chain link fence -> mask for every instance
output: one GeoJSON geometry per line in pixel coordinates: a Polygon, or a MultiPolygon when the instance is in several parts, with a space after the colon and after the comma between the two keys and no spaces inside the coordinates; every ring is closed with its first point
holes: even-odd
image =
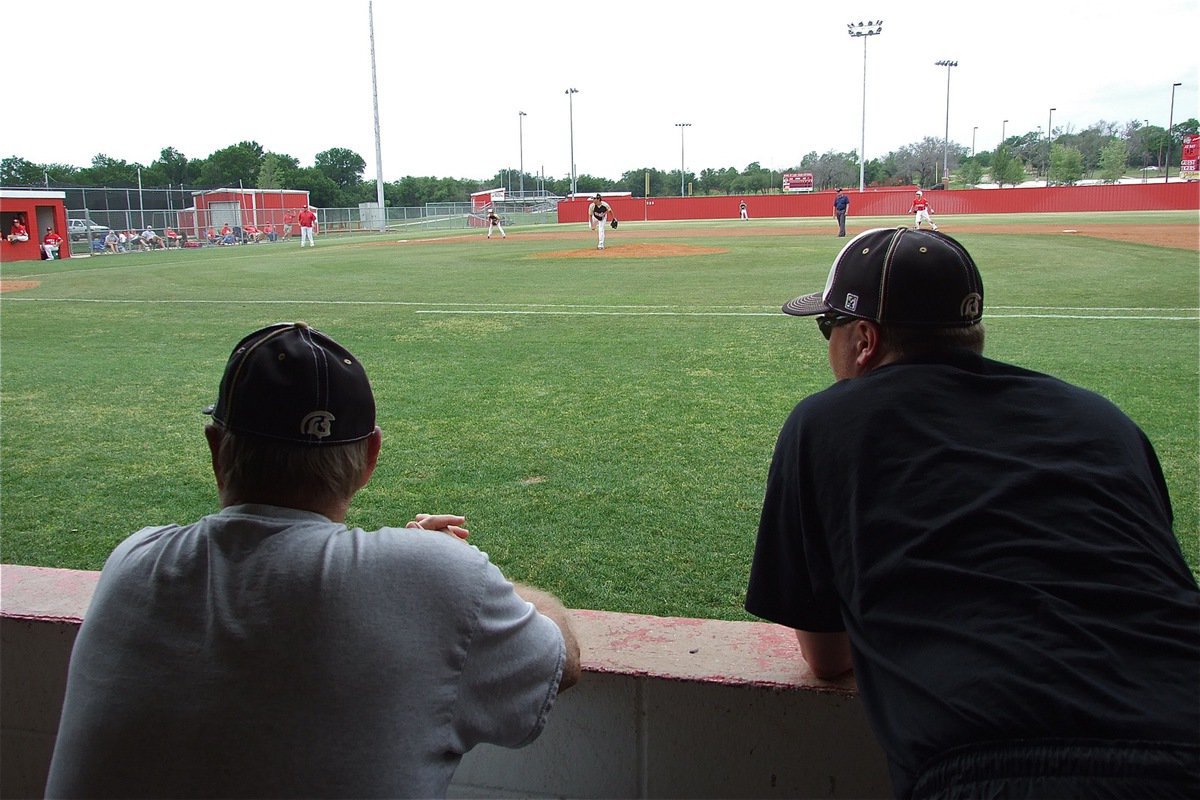
{"type": "MultiPolygon", "coordinates": [[[[67,197],[68,230],[76,252],[104,252],[107,232],[138,234],[149,228],[173,245],[197,247],[216,243],[227,226],[235,242],[274,241],[300,235],[294,211],[282,209],[247,208],[236,202],[213,204],[211,208],[173,207],[170,202],[174,199],[168,191],[108,190],[76,190],[67,197]],[[143,206],[120,201],[143,201],[148,193],[158,201],[168,200],[167,206],[143,206]],[[102,199],[104,206],[90,205],[102,199]]],[[[430,203],[420,207],[390,207],[380,210],[375,203],[365,203],[356,208],[315,208],[319,235],[407,233],[485,228],[488,209],[495,208],[506,226],[557,224],[557,196],[540,193],[478,206],[468,203],[430,203]]]]}

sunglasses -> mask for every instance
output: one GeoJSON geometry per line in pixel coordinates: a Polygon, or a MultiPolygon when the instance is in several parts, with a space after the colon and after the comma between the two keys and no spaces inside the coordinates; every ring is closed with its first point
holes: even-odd
{"type": "Polygon", "coordinates": [[[822,334],[826,340],[829,340],[833,329],[839,325],[852,321],[857,318],[833,313],[829,313],[817,317],[816,322],[822,334]]]}

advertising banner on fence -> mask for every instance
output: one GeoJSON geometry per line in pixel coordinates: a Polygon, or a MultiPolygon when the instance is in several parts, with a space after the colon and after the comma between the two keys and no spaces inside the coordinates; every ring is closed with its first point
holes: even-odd
{"type": "Polygon", "coordinates": [[[1180,169],[1181,176],[1185,179],[1200,179],[1200,173],[1198,173],[1198,161],[1200,161],[1200,135],[1194,134],[1186,134],[1183,139],[1180,169]]]}
{"type": "Polygon", "coordinates": [[[783,183],[782,188],[784,192],[812,192],[814,184],[813,173],[785,173],[783,176],[783,183]]]}

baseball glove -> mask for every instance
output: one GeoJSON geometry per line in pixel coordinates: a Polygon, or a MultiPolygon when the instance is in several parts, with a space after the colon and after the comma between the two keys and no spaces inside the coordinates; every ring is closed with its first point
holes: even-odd
{"type": "Polygon", "coordinates": [[[618,220],[614,219],[610,221],[610,226],[615,230],[618,226],[618,220]]]}

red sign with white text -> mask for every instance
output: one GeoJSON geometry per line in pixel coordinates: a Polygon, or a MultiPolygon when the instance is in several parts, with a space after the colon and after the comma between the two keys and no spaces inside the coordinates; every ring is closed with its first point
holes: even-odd
{"type": "Polygon", "coordinates": [[[812,173],[785,173],[783,176],[783,183],[782,188],[784,192],[809,192],[813,191],[814,181],[814,177],[812,173]]]}
{"type": "Polygon", "coordinates": [[[1200,162],[1200,134],[1186,134],[1183,139],[1180,169],[1181,176],[1188,179],[1194,179],[1200,177],[1198,170],[1198,162],[1200,162]]]}

